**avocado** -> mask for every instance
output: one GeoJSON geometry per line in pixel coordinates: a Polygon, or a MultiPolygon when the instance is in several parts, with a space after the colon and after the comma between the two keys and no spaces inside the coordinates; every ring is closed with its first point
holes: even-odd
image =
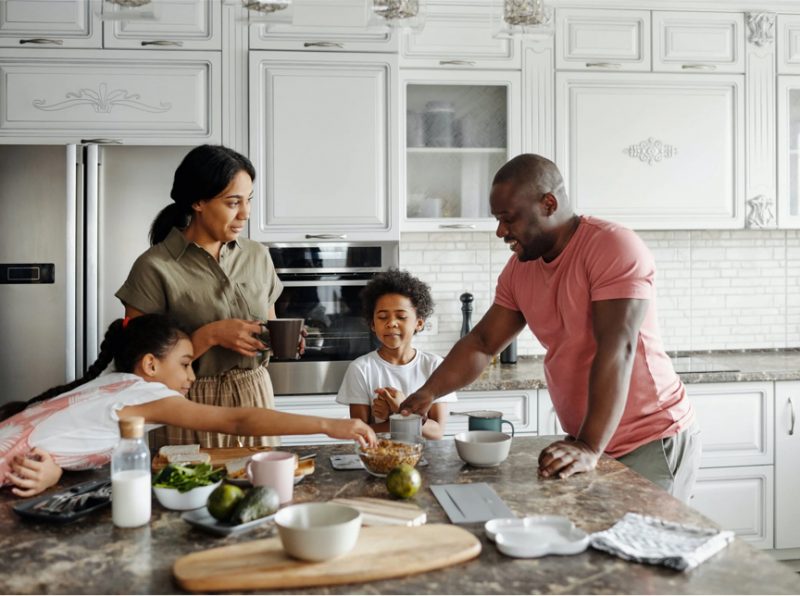
{"type": "Polygon", "coordinates": [[[249,522],[258,519],[274,514],[279,509],[279,498],[277,492],[273,489],[268,487],[258,486],[248,490],[244,497],[236,506],[231,517],[231,523],[236,525],[249,522]]]}

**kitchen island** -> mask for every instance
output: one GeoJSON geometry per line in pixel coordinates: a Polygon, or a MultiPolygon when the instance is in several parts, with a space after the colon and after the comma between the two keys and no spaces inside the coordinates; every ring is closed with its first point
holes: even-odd
{"type": "MultiPolygon", "coordinates": [[[[154,500],[152,522],[143,528],[123,530],[113,527],[109,507],[64,527],[21,520],[10,508],[17,500],[6,488],[0,495],[0,593],[182,593],[170,574],[174,560],[188,553],[272,536],[275,528],[270,522],[245,535],[223,538],[209,535],[182,522],[179,512],[165,510],[154,500]]],[[[738,539],[697,569],[683,573],[660,567],[631,563],[592,549],[575,556],[549,556],[537,559],[515,559],[504,557],[484,535],[482,524],[463,526],[481,538],[483,549],[479,557],[467,563],[417,575],[363,584],[296,590],[291,593],[452,593],[475,594],[516,593],[800,593],[800,579],[791,570],[738,539]]],[[[430,465],[420,468],[424,485],[413,501],[427,511],[428,523],[448,523],[446,515],[427,487],[432,484],[487,482],[516,514],[554,514],[567,516],[589,533],[609,528],[628,511],[652,515],[668,520],[711,527],[715,524],[616,461],[603,456],[596,471],[563,480],[539,480],[536,475],[537,455],[555,437],[519,437],[514,440],[509,458],[497,468],[472,468],[461,463],[450,440],[427,443],[425,455],[430,465]]],[[[357,496],[388,497],[383,480],[369,476],[365,471],[333,471],[328,458],[331,454],[353,452],[348,444],[293,449],[301,453],[317,451],[317,471],[295,487],[295,503],[357,496]]],[[[61,487],[108,474],[107,470],[64,474],[61,487]]]]}

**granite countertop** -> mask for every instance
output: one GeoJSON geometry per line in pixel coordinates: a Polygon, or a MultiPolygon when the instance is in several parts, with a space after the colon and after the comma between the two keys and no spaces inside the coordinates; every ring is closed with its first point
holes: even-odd
{"type": "MultiPolygon", "coordinates": [[[[673,360],[673,364],[684,384],[727,382],[800,380],[800,349],[786,349],[788,350],[750,351],[678,352],[669,354],[673,360]]],[[[481,391],[535,389],[546,388],[542,357],[519,357],[516,364],[495,364],[488,366],[477,380],[463,389],[463,391],[481,391]]]]}
{"type": "MultiPolygon", "coordinates": [[[[154,501],[151,523],[142,528],[124,530],[113,527],[109,507],[64,527],[20,520],[10,507],[17,501],[7,489],[0,492],[0,593],[181,593],[171,576],[173,561],[187,553],[271,536],[275,529],[270,522],[245,535],[221,538],[206,534],[182,521],[178,512],[164,510],[154,501]]],[[[738,539],[693,571],[683,573],[661,567],[631,563],[593,549],[571,556],[550,556],[537,559],[513,559],[503,556],[485,537],[481,523],[463,526],[481,539],[483,550],[477,559],[441,570],[360,585],[348,585],[286,591],[293,593],[383,593],[387,594],[428,593],[484,594],[509,593],[783,593],[800,594],[799,577],[787,567],[738,539]]],[[[430,442],[425,446],[429,466],[421,468],[424,484],[488,482],[516,514],[564,514],[589,533],[608,528],[627,512],[655,515],[668,520],[714,527],[713,523],[613,459],[603,457],[595,471],[563,480],[539,480],[535,474],[538,452],[555,437],[517,437],[508,460],[496,468],[468,468],[458,459],[452,440],[430,442]]],[[[296,486],[294,502],[324,501],[337,496],[360,496],[387,497],[384,482],[361,471],[336,472],[329,464],[330,454],[353,452],[350,445],[302,447],[298,452],[317,451],[317,471],[296,486]]],[[[427,512],[429,523],[447,523],[446,515],[426,486],[413,499],[427,512]]],[[[64,486],[108,474],[107,469],[93,472],[64,474],[64,486]]]]}

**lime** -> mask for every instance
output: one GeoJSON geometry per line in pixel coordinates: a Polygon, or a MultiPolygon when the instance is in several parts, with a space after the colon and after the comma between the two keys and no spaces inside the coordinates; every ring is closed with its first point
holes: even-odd
{"type": "Polygon", "coordinates": [[[245,492],[238,486],[226,483],[223,483],[214,490],[209,496],[207,502],[207,508],[211,516],[220,521],[226,521],[230,516],[238,504],[245,497],[245,492]]]}
{"type": "Polygon", "coordinates": [[[390,494],[400,498],[407,499],[415,495],[421,486],[422,482],[420,473],[412,466],[408,464],[400,464],[389,472],[386,478],[386,485],[390,494]]]}

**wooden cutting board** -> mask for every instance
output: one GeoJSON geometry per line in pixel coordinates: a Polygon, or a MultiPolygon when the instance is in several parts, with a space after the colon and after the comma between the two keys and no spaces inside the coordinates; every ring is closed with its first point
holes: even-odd
{"type": "Polygon", "coordinates": [[[228,546],[191,554],[178,559],[173,566],[173,573],[180,586],[191,591],[208,592],[295,588],[359,583],[415,574],[457,564],[477,557],[481,551],[480,541],[471,533],[454,525],[432,524],[415,527],[362,527],[358,541],[353,551],[340,557],[323,562],[313,563],[294,559],[285,554],[278,537],[228,546]]]}
{"type": "MultiPolygon", "coordinates": [[[[210,454],[212,467],[218,467],[223,466],[226,462],[243,457],[247,457],[259,452],[265,451],[269,451],[273,448],[268,447],[246,447],[224,448],[201,448],[199,452],[204,452],[210,454]]],[[[159,470],[168,464],[167,459],[157,454],[152,461],[152,470],[159,470]]]]}
{"type": "Polygon", "coordinates": [[[330,502],[352,507],[362,512],[363,525],[372,526],[395,525],[406,526],[419,526],[426,522],[426,512],[414,503],[404,502],[378,498],[364,497],[356,497],[352,498],[334,498],[330,502]]]}

